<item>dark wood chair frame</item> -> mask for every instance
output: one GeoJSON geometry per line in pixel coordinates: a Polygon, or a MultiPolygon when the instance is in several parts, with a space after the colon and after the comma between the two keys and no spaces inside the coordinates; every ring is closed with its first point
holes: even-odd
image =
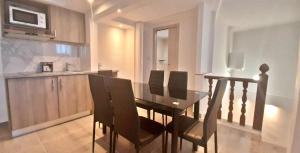
{"type": "Polygon", "coordinates": [[[116,144],[116,139],[117,135],[121,135],[135,145],[136,152],[139,153],[141,147],[145,146],[151,142],[159,136],[162,135],[162,147],[163,153],[165,150],[165,127],[159,123],[144,117],[139,117],[138,114],[136,104],[134,101],[134,97],[132,87],[131,81],[130,80],[115,78],[111,78],[111,94],[114,113],[114,122],[115,128],[114,126],[113,147],[113,152],[115,152],[116,144]],[[146,131],[144,139],[141,138],[141,132],[146,131]]]}
{"type": "MultiPolygon", "coordinates": [[[[200,121],[192,119],[186,116],[181,116],[182,120],[183,119],[181,123],[183,123],[186,125],[181,125],[180,134],[179,132],[179,137],[203,147],[204,149],[204,153],[207,153],[207,145],[208,141],[212,135],[214,135],[215,147],[215,153],[219,152],[218,151],[217,130],[217,116],[219,108],[222,102],[223,97],[226,87],[227,83],[227,79],[219,79],[217,83],[213,96],[206,114],[203,123],[200,121]],[[203,135],[201,139],[189,136],[185,133],[196,125],[197,124],[203,124],[203,135]]],[[[172,122],[167,125],[167,132],[171,132],[173,130],[172,128],[173,124],[172,122]]],[[[168,140],[168,133],[166,136],[166,143],[168,140]]]]}
{"type": "Polygon", "coordinates": [[[89,80],[90,88],[92,96],[94,103],[94,108],[93,127],[93,141],[92,150],[94,153],[95,141],[95,130],[96,122],[102,123],[104,125],[108,126],[110,129],[110,139],[109,152],[112,153],[113,144],[112,139],[114,129],[113,120],[113,110],[108,91],[106,90],[105,86],[104,77],[100,75],[96,75],[93,74],[89,75],[89,80]]]}

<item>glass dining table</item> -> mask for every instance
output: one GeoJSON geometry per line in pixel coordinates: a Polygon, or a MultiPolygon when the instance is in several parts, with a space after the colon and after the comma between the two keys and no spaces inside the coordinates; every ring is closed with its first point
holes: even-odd
{"type": "MultiPolygon", "coordinates": [[[[199,114],[200,100],[209,94],[207,92],[203,92],[191,90],[186,90],[155,86],[149,86],[148,84],[140,83],[133,83],[133,89],[134,95],[137,100],[136,101],[137,106],[144,107],[149,107],[154,110],[158,112],[164,112],[172,117],[173,125],[173,129],[171,147],[171,153],[177,153],[178,139],[178,119],[181,114],[188,108],[194,106],[194,119],[199,119],[199,114]]],[[[197,145],[193,143],[193,150],[197,150],[197,145]]]]}

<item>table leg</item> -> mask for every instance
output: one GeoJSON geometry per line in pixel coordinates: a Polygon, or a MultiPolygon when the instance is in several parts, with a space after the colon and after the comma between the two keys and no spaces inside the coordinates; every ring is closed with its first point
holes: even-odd
{"type": "Polygon", "coordinates": [[[171,153],[177,153],[178,139],[178,121],[179,117],[178,113],[173,113],[173,129],[172,138],[171,149],[171,153]]]}
{"type": "MultiPolygon", "coordinates": [[[[199,100],[198,102],[194,104],[194,119],[199,120],[199,100]]],[[[193,151],[197,151],[198,147],[199,146],[195,143],[193,143],[193,151]]]]}

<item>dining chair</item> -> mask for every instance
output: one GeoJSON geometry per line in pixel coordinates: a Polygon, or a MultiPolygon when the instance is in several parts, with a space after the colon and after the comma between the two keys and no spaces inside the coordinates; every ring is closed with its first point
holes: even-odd
{"type": "MultiPolygon", "coordinates": [[[[184,139],[193,143],[195,143],[203,147],[204,149],[204,153],[207,153],[207,145],[208,141],[213,134],[214,134],[215,146],[215,153],[219,152],[218,151],[217,134],[217,114],[221,104],[226,87],[227,83],[227,79],[221,79],[217,82],[214,93],[203,122],[183,115],[179,117],[179,126],[178,133],[179,137],[184,139]]],[[[173,133],[173,122],[170,122],[167,126],[167,132],[173,133]]],[[[166,143],[168,140],[168,135],[166,135],[166,143]]]]}
{"type": "Polygon", "coordinates": [[[148,84],[151,86],[157,86],[162,87],[164,83],[164,71],[162,70],[151,70],[149,79],[148,84]]]}
{"type": "Polygon", "coordinates": [[[89,80],[90,88],[94,104],[94,109],[93,128],[93,143],[92,148],[94,153],[95,135],[95,128],[96,122],[102,123],[110,128],[110,136],[109,134],[110,139],[110,143],[109,152],[111,153],[112,151],[112,135],[114,127],[113,124],[113,113],[112,106],[107,90],[106,90],[103,76],[90,74],[89,76],[89,80]]]}
{"type": "MultiPolygon", "coordinates": [[[[164,71],[162,70],[151,70],[149,79],[148,83],[150,88],[153,87],[163,87],[164,81],[164,71]]],[[[148,106],[146,103],[142,105],[142,103],[137,103],[139,104],[138,107],[142,108],[146,110],[147,110],[147,116],[150,120],[150,113],[152,109],[152,107],[148,106]]],[[[153,115],[154,117],[154,114],[153,115]]]]}
{"type": "Polygon", "coordinates": [[[188,72],[182,71],[170,71],[169,79],[168,83],[168,87],[170,88],[183,89],[187,89],[188,77],[188,72]]]}
{"type": "MultiPolygon", "coordinates": [[[[182,71],[170,71],[169,79],[168,83],[168,87],[169,89],[182,90],[186,90],[187,88],[188,76],[188,72],[182,71]]],[[[153,113],[153,120],[155,120],[155,113],[157,112],[162,114],[162,121],[165,126],[168,123],[167,118],[168,115],[171,116],[171,114],[162,110],[154,110],[153,113]]]]}
{"type": "Polygon", "coordinates": [[[113,77],[113,71],[111,70],[99,70],[98,73],[100,75],[111,77],[113,77]]]}
{"type": "MultiPolygon", "coordinates": [[[[104,84],[107,91],[108,93],[109,91],[109,81],[112,76],[113,78],[113,71],[111,70],[98,70],[98,75],[104,76],[104,84]]],[[[106,134],[106,126],[107,125],[103,124],[103,129],[102,127],[103,133],[104,134],[106,134]]],[[[99,122],[99,126],[100,128],[100,124],[99,122]]]]}
{"type": "Polygon", "coordinates": [[[136,152],[139,152],[140,148],[148,144],[161,135],[163,140],[162,147],[163,152],[165,148],[164,142],[165,136],[164,137],[165,126],[159,123],[144,117],[138,116],[136,104],[134,100],[134,96],[131,81],[129,80],[117,78],[113,78],[111,81],[111,87],[112,103],[115,117],[114,120],[114,125],[113,152],[115,152],[116,144],[116,134],[122,136],[128,140],[135,145],[136,152]]]}

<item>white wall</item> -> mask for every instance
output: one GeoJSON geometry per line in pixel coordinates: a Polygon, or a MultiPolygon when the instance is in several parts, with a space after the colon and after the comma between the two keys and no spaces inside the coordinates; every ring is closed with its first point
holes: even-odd
{"type": "Polygon", "coordinates": [[[103,24],[98,24],[98,28],[97,26],[98,32],[98,62],[102,65],[101,69],[110,69],[117,70],[119,71],[118,76],[124,78],[130,79],[134,79],[134,31],[132,30],[126,30],[118,28],[103,24]]]}
{"type": "Polygon", "coordinates": [[[259,73],[258,69],[261,64],[266,63],[270,66],[269,77],[268,94],[287,98],[288,99],[293,99],[294,93],[294,89],[297,71],[298,53],[298,44],[300,29],[300,22],[296,23],[293,23],[268,27],[260,28],[244,31],[235,32],[233,35],[233,41],[232,52],[243,52],[245,56],[245,69],[241,72],[237,72],[234,74],[241,75],[249,76],[251,77],[259,73]]]}
{"type": "MultiPolygon", "coordinates": [[[[295,94],[295,98],[293,106],[294,106],[293,112],[292,115],[293,115],[292,122],[293,123],[291,127],[289,138],[290,138],[290,142],[288,148],[288,153],[298,153],[300,149],[300,111],[300,103],[299,105],[300,99],[300,60],[298,60],[297,77],[296,81],[295,94]]],[[[298,52],[300,52],[300,39],[298,39],[299,41],[299,47],[298,52]]],[[[300,53],[298,56],[298,59],[300,59],[300,53]]]]}
{"type": "Polygon", "coordinates": [[[194,89],[195,87],[196,60],[197,34],[198,8],[194,9],[186,12],[184,12],[164,18],[154,21],[147,23],[144,28],[144,55],[143,59],[144,63],[144,82],[147,82],[150,74],[150,70],[152,69],[153,59],[153,28],[161,27],[175,24],[179,24],[179,39],[178,70],[187,71],[189,76],[188,79],[188,89],[194,89]]]}
{"type": "Polygon", "coordinates": [[[216,21],[215,25],[214,44],[213,61],[213,65],[212,72],[215,74],[226,75],[227,73],[226,69],[227,61],[227,57],[228,49],[227,51],[228,45],[228,38],[229,32],[228,34],[229,28],[229,26],[224,23],[221,19],[217,18],[216,21]]]}
{"type": "MultiPolygon", "coordinates": [[[[3,74],[2,63],[2,58],[0,53],[0,122],[0,123],[8,121],[8,119],[7,104],[6,99],[5,86],[3,74]]],[[[0,42],[2,41],[2,26],[1,28],[2,24],[2,20],[0,20],[0,42]]],[[[2,8],[3,0],[0,0],[0,8],[2,8]]],[[[1,43],[0,44],[0,51],[1,53],[1,46],[2,48],[1,43]]],[[[0,16],[3,16],[1,15],[2,11],[0,11],[0,16]]]]}

